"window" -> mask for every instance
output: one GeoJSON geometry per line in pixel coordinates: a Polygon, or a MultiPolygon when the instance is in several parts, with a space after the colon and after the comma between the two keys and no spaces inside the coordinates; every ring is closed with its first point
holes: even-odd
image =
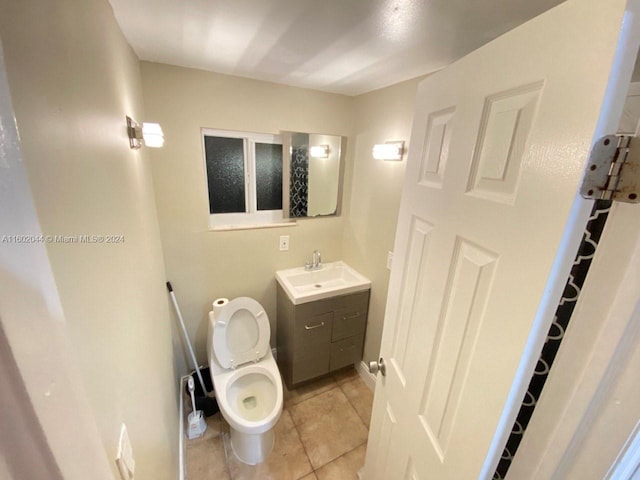
{"type": "Polygon", "coordinates": [[[282,223],[282,143],[279,135],[264,134],[218,130],[202,129],[209,202],[210,227],[236,227],[282,223]]]}

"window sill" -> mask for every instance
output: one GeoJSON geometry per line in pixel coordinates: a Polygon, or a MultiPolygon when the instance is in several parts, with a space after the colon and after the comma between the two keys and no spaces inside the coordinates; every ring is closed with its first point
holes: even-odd
{"type": "Polygon", "coordinates": [[[249,229],[272,228],[292,226],[296,225],[295,220],[284,218],[282,210],[264,210],[259,212],[247,213],[235,213],[215,214],[209,215],[209,231],[216,231],[243,230],[249,229]]]}
{"type": "Polygon", "coordinates": [[[297,226],[297,221],[290,221],[288,222],[271,223],[257,224],[233,225],[224,225],[210,226],[209,231],[225,231],[242,230],[253,229],[276,228],[297,226]]]}

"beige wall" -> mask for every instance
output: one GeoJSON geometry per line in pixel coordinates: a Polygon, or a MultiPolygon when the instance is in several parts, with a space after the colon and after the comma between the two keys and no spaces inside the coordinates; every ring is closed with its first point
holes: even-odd
{"type": "Polygon", "coordinates": [[[391,140],[404,140],[406,149],[410,138],[416,92],[419,79],[414,79],[356,97],[354,105],[355,120],[355,151],[350,183],[350,195],[345,197],[347,221],[345,225],[343,252],[344,260],[369,278],[372,283],[370,306],[363,361],[378,359],[390,271],[386,268],[387,254],[393,248],[402,184],[407,157],[406,152],[401,162],[377,161],[372,158],[373,144],[391,140]]]}
{"type": "MultiPolygon", "coordinates": [[[[136,479],[174,479],[177,474],[177,380],[172,359],[168,306],[164,284],[165,276],[149,161],[144,150],[130,151],[125,131],[125,114],[143,119],[140,64],[119,30],[107,1],[51,2],[44,0],[0,0],[0,34],[25,164],[38,218],[45,235],[124,235],[123,244],[46,244],[48,255],[65,318],[59,318],[82,382],[76,388],[88,402],[113,475],[120,423],[127,423],[137,463],[136,479]]],[[[75,429],[61,415],[58,429],[75,429]]],[[[48,331],[33,329],[34,344],[48,331]]],[[[26,305],[22,315],[30,315],[26,305]]]]}
{"type": "Polygon", "coordinates": [[[15,242],[12,236],[42,234],[22,159],[0,43],[0,162],[0,327],[0,478],[4,480],[53,480],[90,478],[99,479],[113,479],[112,468],[106,454],[86,395],[81,387],[82,380],[71,353],[62,309],[44,242],[15,242]]]}
{"type": "MultiPolygon", "coordinates": [[[[352,133],[353,99],[345,96],[325,93],[197,70],[152,63],[142,62],[143,87],[147,121],[160,122],[165,134],[165,147],[150,152],[163,249],[168,279],[172,282],[189,334],[194,338],[199,361],[206,362],[207,314],[215,297],[251,296],[263,305],[271,321],[272,333],[271,344],[275,345],[276,285],[274,275],[276,270],[303,265],[314,249],[320,250],[325,261],[341,260],[344,217],[298,220],[297,225],[291,227],[212,232],[208,230],[208,200],[200,131],[202,127],[278,134],[282,130],[347,135],[352,133]],[[290,251],[281,253],[278,247],[279,235],[290,235],[290,251]]],[[[181,372],[186,369],[186,358],[182,355],[181,372]]]]}

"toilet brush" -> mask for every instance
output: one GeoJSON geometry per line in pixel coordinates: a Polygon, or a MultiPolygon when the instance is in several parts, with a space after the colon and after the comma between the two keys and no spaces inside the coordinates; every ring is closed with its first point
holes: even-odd
{"type": "Polygon", "coordinates": [[[203,435],[207,428],[207,426],[202,411],[196,410],[195,397],[194,395],[195,385],[193,377],[188,377],[188,389],[190,394],[192,405],[192,412],[188,416],[188,426],[187,435],[188,439],[192,439],[197,438],[203,435]]]}
{"type": "Polygon", "coordinates": [[[165,282],[174,306],[188,352],[194,368],[194,375],[196,375],[201,388],[201,392],[196,391],[196,404],[203,412],[206,416],[210,416],[219,411],[219,407],[215,398],[215,393],[211,384],[211,390],[207,392],[206,384],[203,378],[203,373],[209,377],[210,371],[208,367],[202,370],[198,364],[188,336],[187,332],[173,288],[170,282],[165,282]]]}

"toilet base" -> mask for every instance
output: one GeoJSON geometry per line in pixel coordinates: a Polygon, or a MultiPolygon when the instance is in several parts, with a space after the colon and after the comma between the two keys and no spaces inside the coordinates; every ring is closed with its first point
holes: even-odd
{"type": "Polygon", "coordinates": [[[255,465],[264,462],[273,449],[275,436],[272,429],[260,434],[246,434],[238,431],[231,427],[230,432],[231,447],[236,457],[242,462],[249,465],[255,465]]]}

